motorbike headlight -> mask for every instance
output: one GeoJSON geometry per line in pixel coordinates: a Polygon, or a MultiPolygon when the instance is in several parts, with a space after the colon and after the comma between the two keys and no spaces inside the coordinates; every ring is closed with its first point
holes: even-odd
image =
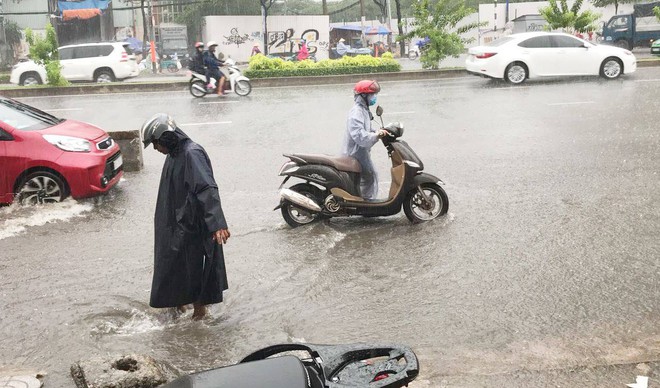
{"type": "Polygon", "coordinates": [[[56,135],[43,135],[43,138],[51,144],[65,151],[74,152],[89,152],[91,148],[90,142],[84,139],[75,137],[56,135]]]}

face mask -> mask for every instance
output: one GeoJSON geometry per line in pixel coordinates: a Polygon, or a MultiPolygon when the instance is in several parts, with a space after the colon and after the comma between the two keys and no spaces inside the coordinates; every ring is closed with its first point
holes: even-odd
{"type": "Polygon", "coordinates": [[[373,96],[369,99],[369,106],[372,106],[376,104],[377,100],[377,96],[375,95],[373,96]]]}

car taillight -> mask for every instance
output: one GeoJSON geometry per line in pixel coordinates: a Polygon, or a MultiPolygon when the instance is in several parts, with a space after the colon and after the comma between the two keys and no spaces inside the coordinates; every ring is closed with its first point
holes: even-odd
{"type": "Polygon", "coordinates": [[[119,61],[123,62],[127,62],[128,60],[128,53],[127,55],[126,51],[123,51],[121,55],[121,60],[119,61]]]}
{"type": "Polygon", "coordinates": [[[484,54],[480,54],[476,55],[476,58],[483,59],[489,58],[497,54],[498,53],[482,53],[484,54]]]}

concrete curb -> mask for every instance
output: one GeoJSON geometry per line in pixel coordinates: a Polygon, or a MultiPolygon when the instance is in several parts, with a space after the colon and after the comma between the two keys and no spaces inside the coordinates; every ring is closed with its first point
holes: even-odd
{"type": "MultiPolygon", "coordinates": [[[[376,78],[380,81],[396,81],[453,78],[467,76],[465,69],[441,69],[439,70],[417,70],[388,73],[376,73],[322,76],[267,78],[255,79],[251,80],[253,87],[274,87],[338,84],[347,83],[353,83],[365,78],[376,78]]],[[[177,91],[187,90],[189,81],[185,81],[136,83],[116,83],[99,85],[93,84],[68,86],[64,87],[17,87],[13,89],[0,90],[0,95],[10,98],[57,96],[89,94],[131,93],[177,91]]],[[[660,59],[644,59],[638,61],[638,67],[660,67],[660,59]]]]}

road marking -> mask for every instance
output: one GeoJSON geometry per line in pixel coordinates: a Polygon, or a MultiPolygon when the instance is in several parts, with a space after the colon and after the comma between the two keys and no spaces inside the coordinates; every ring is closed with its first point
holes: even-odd
{"type": "Polygon", "coordinates": [[[84,109],[80,108],[63,108],[59,109],[45,109],[45,111],[52,112],[70,111],[81,111],[84,109]]]}
{"type": "Polygon", "coordinates": [[[198,126],[211,125],[226,124],[230,124],[233,122],[231,121],[222,121],[218,122],[212,122],[196,123],[192,123],[180,124],[178,125],[184,127],[187,126],[198,126]]]}
{"type": "Polygon", "coordinates": [[[554,103],[546,104],[549,106],[554,106],[571,105],[588,104],[592,104],[597,103],[594,101],[583,101],[579,102],[574,102],[558,103],[554,103]]]}
{"type": "Polygon", "coordinates": [[[635,80],[635,82],[659,82],[660,80],[660,79],[645,79],[641,80],[635,80]]]}
{"type": "Polygon", "coordinates": [[[200,102],[199,105],[217,104],[235,103],[237,103],[240,101],[213,101],[211,102],[200,102]]]}
{"type": "Polygon", "coordinates": [[[393,115],[402,115],[411,114],[415,114],[415,112],[413,111],[409,111],[407,112],[387,112],[388,114],[393,115]]]}

